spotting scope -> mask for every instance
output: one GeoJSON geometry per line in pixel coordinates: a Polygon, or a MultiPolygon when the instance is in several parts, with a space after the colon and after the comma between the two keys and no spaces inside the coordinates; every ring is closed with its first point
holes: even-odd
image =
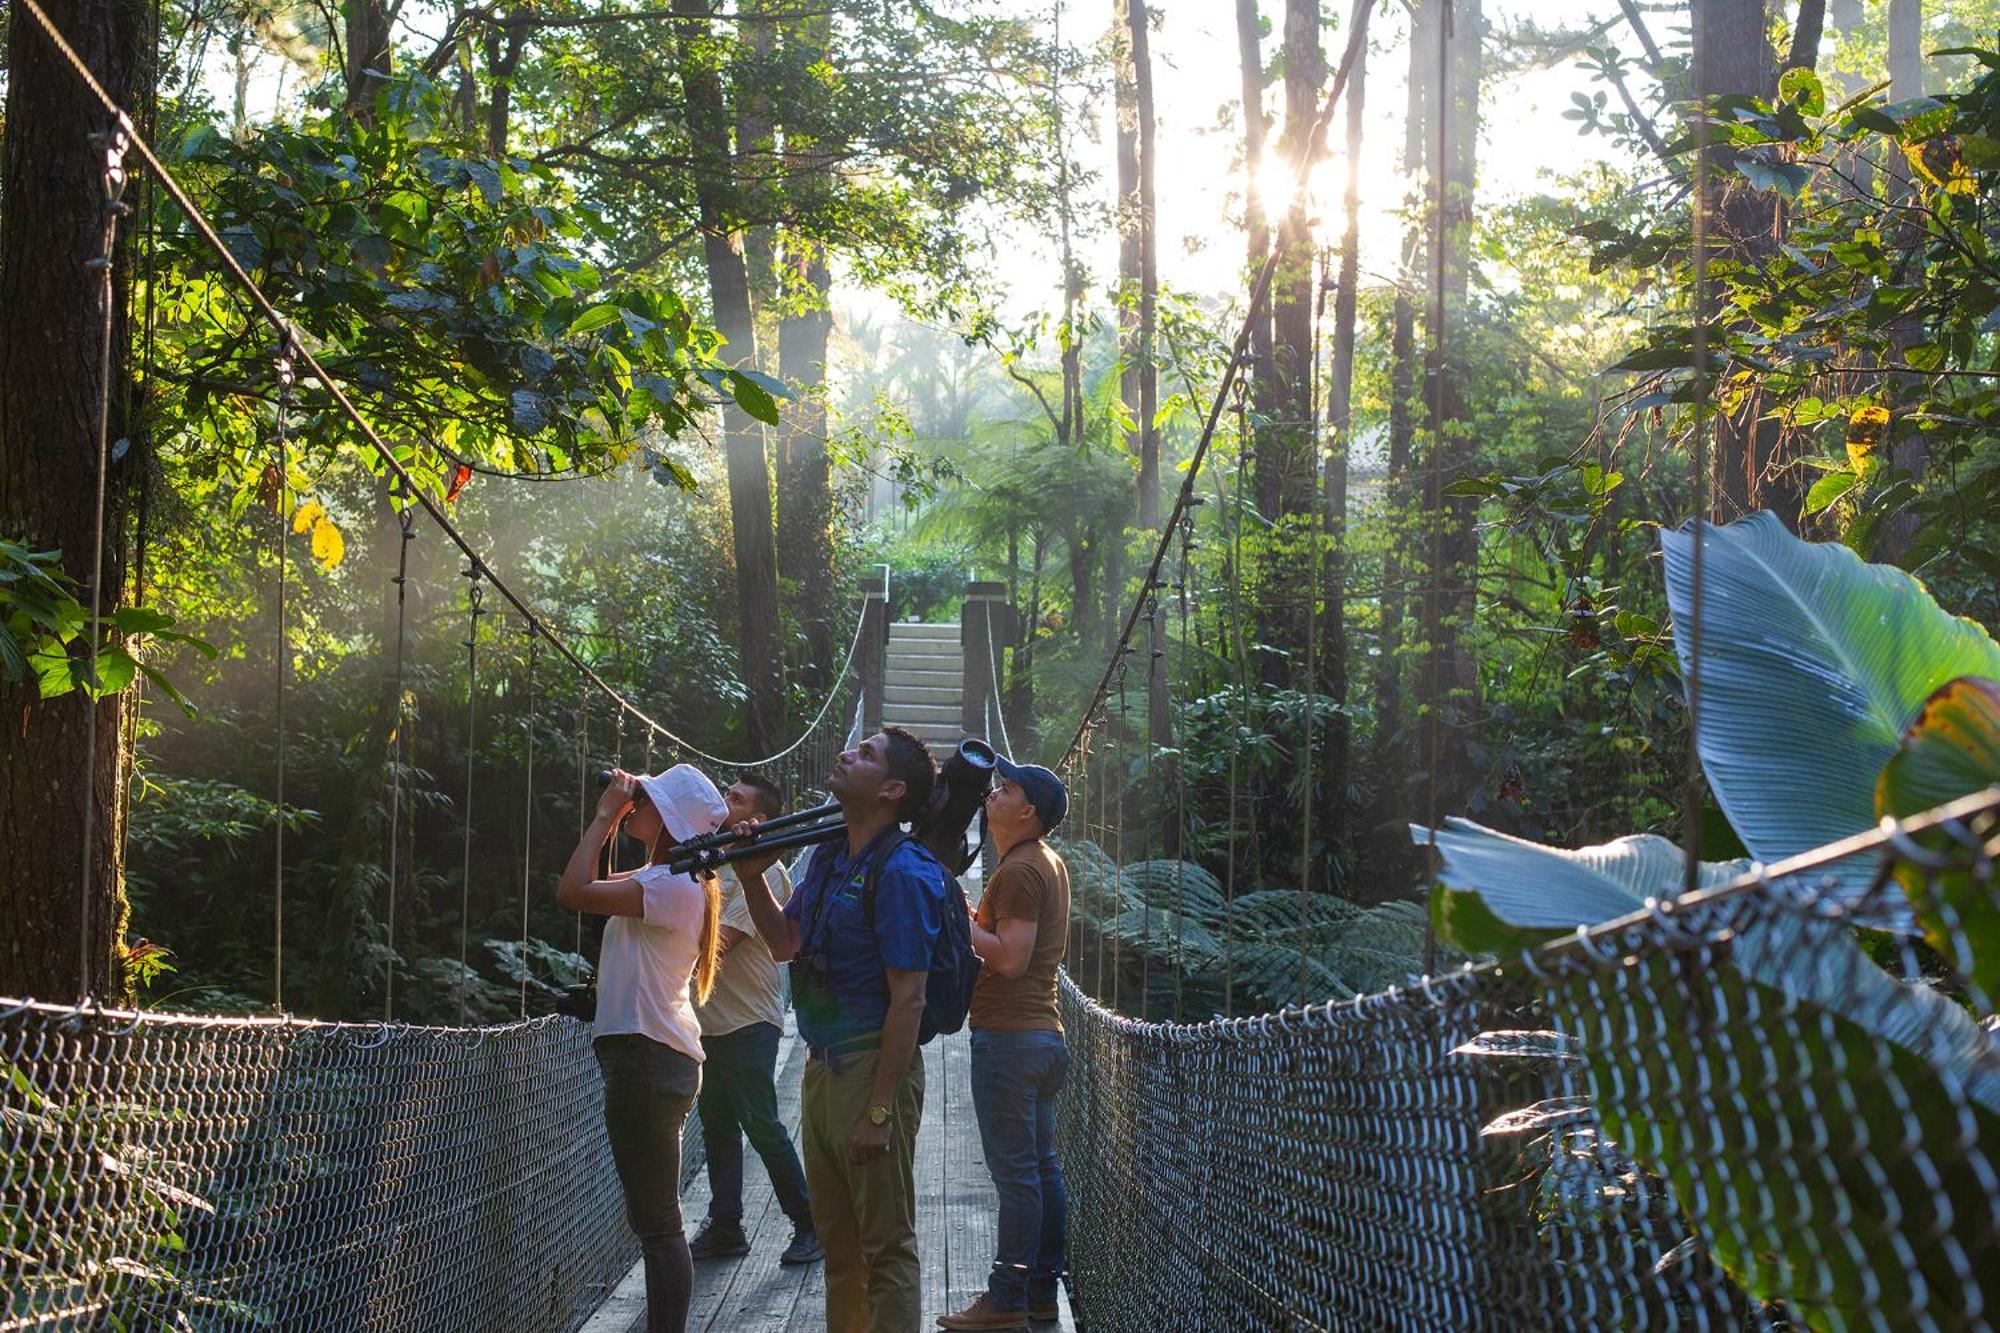
{"type": "MultiPolygon", "coordinates": [[[[965,834],[973,817],[981,810],[998,759],[993,747],[981,738],[967,737],[944,762],[926,807],[911,820],[912,833],[955,875],[963,873],[972,858],[965,834]]],[[[755,855],[829,841],[844,834],[845,824],[837,801],[757,824],[746,838],[727,828],[677,844],[667,865],[674,873],[701,873],[755,855]]]]}

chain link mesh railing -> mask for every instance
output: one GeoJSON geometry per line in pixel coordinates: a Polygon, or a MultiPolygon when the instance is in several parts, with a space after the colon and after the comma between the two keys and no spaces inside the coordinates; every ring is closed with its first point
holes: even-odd
{"type": "Polygon", "coordinates": [[[579,1326],[636,1256],[602,1129],[599,1080],[585,1026],[552,1017],[484,1031],[140,1015],[0,1001],[0,1235],[0,1329],[568,1330],[579,1326]]]}
{"type": "Polygon", "coordinates": [[[1883,858],[1877,892],[1908,888],[1928,929],[1929,949],[1856,930],[1850,905],[1816,889],[1826,869],[1747,880],[1570,938],[1517,960],[1366,998],[1253,1018],[1190,1025],[1142,1024],[1104,1010],[1066,982],[1065,1016],[1074,1058],[1059,1133],[1071,1195],[1073,1298],[1088,1329],[1785,1329],[1976,1330],[2000,1325],[1999,1068],[1989,1002],[1992,955],[1978,956],[2000,914],[1991,883],[2000,798],[1916,836],[1886,831],[1848,854],[1883,858]]]}

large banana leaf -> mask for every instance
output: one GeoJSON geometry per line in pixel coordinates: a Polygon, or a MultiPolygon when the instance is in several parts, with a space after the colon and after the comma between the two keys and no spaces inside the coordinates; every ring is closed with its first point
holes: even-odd
{"type": "MultiPolygon", "coordinates": [[[[1441,858],[1440,887],[1433,895],[1433,918],[1440,936],[1466,952],[1508,953],[1639,910],[1648,898],[1671,899],[1684,888],[1685,853],[1675,843],[1654,835],[1628,836],[1603,845],[1567,850],[1527,841],[1455,816],[1435,831],[1421,825],[1411,825],[1412,840],[1421,846],[1434,842],[1441,858]]],[[[1701,863],[1699,881],[1703,888],[1726,882],[1750,868],[1747,860],[1701,863]]]]}
{"type": "MultiPolygon", "coordinates": [[[[1767,512],[1723,526],[1704,525],[1697,749],[1709,782],[1744,844],[1759,861],[1774,862],[1874,826],[1876,779],[1930,693],[1958,675],[2000,677],[2000,647],[1976,623],[1944,612],[1917,580],[1893,567],[1867,564],[1843,545],[1801,542],[1767,512]]],[[[1694,616],[1691,530],[1662,532],[1667,588],[1682,669],[1691,670],[1687,627],[1694,616]]],[[[1873,867],[1858,859],[1834,870],[1842,889],[1853,895],[1866,890],[1873,867]]],[[[1908,927],[1908,913],[1894,913],[1882,923],[1908,927]]]]}
{"type": "MultiPolygon", "coordinates": [[[[2000,1129],[2000,1052],[1963,1009],[1926,987],[1901,983],[1868,960],[1843,922],[1746,900],[1731,930],[1717,937],[1715,965],[1698,969],[1665,942],[1617,965],[1618,985],[1594,972],[1555,984],[1553,1022],[1579,1042],[1603,1128],[1620,1146],[1672,1184],[1683,1209],[1735,1281],[1761,1301],[1784,1300],[1813,1328],[1852,1329],[1925,1303],[1938,1328],[1971,1328],[1952,1313],[1978,1307],[1960,1258],[1994,1251],[1990,1203],[1966,1156],[2000,1129]],[[1914,1219],[1935,1216],[1951,1227],[1954,1246],[1907,1248],[1914,1219]]],[[[1669,897],[1680,887],[1681,850],[1663,838],[1637,837],[1573,851],[1544,847],[1456,819],[1434,836],[1441,858],[1440,923],[1494,933],[1459,935],[1462,947],[1496,948],[1625,915],[1649,896],[1669,897]]],[[[1702,884],[1726,881],[1746,868],[1741,863],[1703,864],[1702,884]]]]}
{"type": "Polygon", "coordinates": [[[1591,971],[1557,986],[1558,1024],[1583,1040],[1588,1087],[1605,1132],[1640,1162],[1669,1181],[1686,1217],[1735,1282],[1759,1301],[1781,1301],[1796,1320],[1818,1330],[1887,1328],[1984,1329],[2000,1289],[1992,1200],[1982,1147],[2000,1139],[2000,1115],[1957,1074],[1881,1034],[1933,1010],[1921,988],[1902,986],[1865,960],[1840,922],[1818,921],[1812,940],[1753,931],[1814,959],[1812,989],[1837,999],[1848,982],[1860,993],[1837,1005],[1820,1004],[1755,976],[1780,960],[1737,957],[1738,965],[1699,970],[1665,950],[1624,962],[1618,985],[1591,971]]]}
{"type": "MultiPolygon", "coordinates": [[[[1877,812],[1883,816],[1907,817],[2000,782],[2000,682],[1961,677],[1940,688],[1927,701],[1896,754],[1884,765],[1875,793],[1877,812]]],[[[1972,1001],[1982,1014],[1992,1014],[2000,997],[2000,886],[1967,870],[1930,871],[1906,863],[1898,872],[1927,940],[1970,984],[1972,1001]]],[[[1940,829],[1925,838],[1935,849],[1949,849],[1950,841],[1940,829]]]]}

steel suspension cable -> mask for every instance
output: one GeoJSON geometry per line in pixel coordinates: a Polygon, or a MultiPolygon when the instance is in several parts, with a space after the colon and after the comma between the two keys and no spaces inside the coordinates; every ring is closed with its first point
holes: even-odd
{"type": "Polygon", "coordinates": [[[414,516],[407,504],[396,512],[399,524],[398,567],[393,580],[396,590],[397,616],[393,682],[393,735],[390,782],[391,792],[387,874],[387,910],[385,920],[387,959],[385,965],[384,1022],[393,1021],[394,989],[397,962],[396,941],[401,861],[400,835],[406,760],[407,715],[404,686],[405,675],[408,560],[410,545],[415,539],[414,516]]]}
{"type": "MultiPolygon", "coordinates": [[[[1174,1022],[1183,1021],[1185,974],[1186,970],[1184,873],[1195,852],[1188,822],[1187,801],[1188,777],[1185,729],[1182,725],[1175,732],[1176,757],[1175,762],[1176,804],[1175,958],[1174,1022]]],[[[1186,689],[1190,671],[1189,652],[1191,553],[1194,546],[1194,515],[1190,513],[1182,519],[1178,580],[1176,586],[1178,597],[1180,656],[1182,688],[1186,689]]]]}
{"type": "Polygon", "coordinates": [[[1112,829],[1114,844],[1113,864],[1114,869],[1112,1009],[1119,1009],[1119,996],[1122,984],[1122,924],[1124,877],[1124,837],[1127,820],[1131,783],[1125,769],[1125,748],[1129,735],[1129,706],[1125,666],[1126,649],[1119,650],[1116,689],[1118,727],[1108,729],[1109,738],[1118,746],[1118,761],[1113,767],[1113,776],[1116,782],[1116,807],[1112,829]]]}
{"type": "Polygon", "coordinates": [[[523,628],[527,649],[525,688],[526,704],[523,727],[524,737],[524,784],[522,840],[522,871],[520,905],[520,925],[521,933],[519,1018],[526,1019],[529,966],[529,914],[532,877],[532,839],[535,802],[535,737],[537,636],[532,625],[524,621],[523,628]]]}
{"type": "MultiPolygon", "coordinates": [[[[1153,731],[1152,707],[1152,682],[1162,667],[1162,650],[1159,646],[1158,601],[1156,594],[1149,593],[1147,611],[1149,656],[1148,668],[1147,728],[1141,758],[1140,788],[1141,792],[1145,861],[1153,861],[1153,843],[1157,824],[1155,768],[1155,757],[1158,746],[1153,731]]],[[[1151,959],[1151,893],[1149,884],[1141,894],[1142,926],[1138,953],[1141,967],[1139,1015],[1143,1018],[1149,1016],[1151,959]]]]}
{"type": "MultiPolygon", "coordinates": [[[[1244,511],[1245,455],[1250,447],[1245,387],[1239,380],[1235,394],[1239,445],[1235,478],[1235,493],[1231,514],[1230,601],[1234,617],[1229,655],[1235,665],[1236,679],[1232,681],[1228,792],[1229,832],[1225,892],[1224,1018],[1233,1017],[1233,997],[1235,932],[1235,842],[1239,826],[1240,784],[1240,760],[1243,736],[1247,726],[1248,670],[1241,623],[1242,518],[1244,511]]],[[[1249,865],[1253,881],[1258,869],[1254,854],[1249,865]]],[[[1252,849],[1256,847],[1253,810],[1252,849]]]]}
{"type": "Polygon", "coordinates": [[[1684,781],[1684,844],[1683,895],[1692,895],[1700,888],[1701,819],[1703,778],[1699,750],[1704,598],[1704,530],[1709,502],[1707,488],[1709,414],[1707,408],[1709,189],[1710,128],[1704,81],[1707,40],[1704,21],[1697,15],[1691,27],[1691,91],[1695,109],[1696,154],[1692,236],[1693,249],[1692,430],[1689,444],[1692,500],[1691,584],[1686,686],[1689,733],[1684,781]]]}
{"type": "Polygon", "coordinates": [[[469,896],[473,832],[472,820],[476,754],[477,688],[477,652],[479,621],[486,613],[483,607],[483,590],[480,586],[481,567],[474,561],[461,573],[468,581],[468,638],[464,643],[467,653],[467,710],[462,850],[461,907],[459,923],[458,1022],[463,1027],[466,1018],[468,999],[469,896]]]}
{"type": "Polygon", "coordinates": [[[285,837],[286,804],[285,791],[287,743],[285,709],[289,651],[287,616],[287,546],[289,478],[288,419],[296,377],[292,358],[297,346],[287,331],[281,336],[273,367],[279,391],[275,414],[275,470],[274,507],[276,538],[276,630],[274,711],[276,766],[275,782],[273,987],[275,1010],[284,1012],[283,980],[285,837]]]}
{"type": "Polygon", "coordinates": [[[81,830],[78,934],[79,944],[79,999],[91,996],[91,909],[94,896],[96,858],[94,854],[97,729],[102,697],[98,665],[103,600],[102,589],[110,452],[109,435],[110,387],[116,315],[114,273],[117,231],[120,219],[131,211],[122,200],[128,176],[123,162],[133,133],[130,119],[113,109],[116,119],[106,130],[90,137],[103,153],[102,182],[104,197],[101,254],[88,263],[99,271],[101,327],[95,449],[96,455],[92,571],[89,586],[88,654],[89,686],[85,693],[85,782],[81,830]]]}
{"type": "Polygon", "coordinates": [[[806,740],[804,735],[777,754],[749,760],[728,759],[701,751],[631,702],[553,631],[548,622],[494,570],[434,498],[419,488],[408,468],[361,413],[336,379],[298,339],[289,321],[242,266],[207,217],[110,95],[37,0],[20,2],[96,100],[114,117],[124,145],[137,154],[194,228],[198,236],[258,312],[293,347],[296,360],[322,386],[341,413],[367,441],[386,469],[517,614],[528,620],[557,653],[616,706],[696,760],[726,768],[754,768],[774,763],[806,740]]]}
{"type": "MultiPolygon", "coordinates": [[[[587,831],[589,818],[588,775],[588,709],[590,694],[588,682],[579,676],[575,726],[575,747],[577,790],[577,841],[581,843],[587,831]]],[[[582,913],[574,913],[574,936],[573,953],[580,957],[582,953],[582,913]]]]}

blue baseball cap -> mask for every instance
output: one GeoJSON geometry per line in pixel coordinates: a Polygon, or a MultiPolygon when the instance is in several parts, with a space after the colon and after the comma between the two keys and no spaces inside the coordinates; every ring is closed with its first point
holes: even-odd
{"type": "Polygon", "coordinates": [[[1043,766],[1017,764],[1005,756],[997,756],[995,770],[1003,778],[1020,786],[1029,803],[1038,815],[1044,833],[1053,830],[1066,815],[1068,806],[1067,790],[1060,778],[1051,770],[1043,766]]]}

